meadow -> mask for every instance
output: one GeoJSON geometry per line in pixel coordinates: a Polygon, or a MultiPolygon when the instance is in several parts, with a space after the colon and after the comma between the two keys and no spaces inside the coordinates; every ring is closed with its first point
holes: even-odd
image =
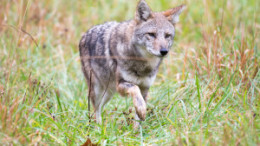
{"type": "MultiPolygon", "coordinates": [[[[82,145],[89,138],[93,143],[103,145],[251,145],[249,146],[260,145],[260,54],[259,44],[260,16],[260,0],[155,0],[146,0],[154,11],[161,11],[186,3],[187,9],[180,15],[180,22],[176,26],[176,35],[173,48],[161,66],[156,81],[150,90],[146,120],[141,125],[140,129],[133,129],[134,110],[132,100],[115,95],[103,111],[103,125],[97,125],[93,119],[89,119],[87,93],[87,86],[81,69],[79,57],[78,44],[82,34],[90,27],[108,21],[124,21],[134,17],[137,0],[86,0],[82,1],[70,0],[0,0],[0,145],[82,145]]],[[[91,105],[90,115],[93,111],[91,105]]]]}

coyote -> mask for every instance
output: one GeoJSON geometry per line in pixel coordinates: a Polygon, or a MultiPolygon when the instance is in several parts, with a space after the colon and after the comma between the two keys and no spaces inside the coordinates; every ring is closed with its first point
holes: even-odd
{"type": "Polygon", "coordinates": [[[179,16],[185,7],[185,4],[163,12],[152,12],[145,0],[140,0],[137,7],[134,19],[120,23],[116,22],[108,22],[104,24],[94,26],[85,33],[80,40],[79,47],[82,69],[89,88],[89,97],[94,107],[97,123],[102,123],[101,111],[103,107],[112,97],[115,92],[117,92],[122,96],[128,96],[132,98],[136,113],[134,118],[138,121],[142,121],[145,120],[146,112],[146,106],[148,90],[154,81],[160,65],[163,59],[168,53],[172,45],[175,34],[175,25],[179,20],[179,16]]]}

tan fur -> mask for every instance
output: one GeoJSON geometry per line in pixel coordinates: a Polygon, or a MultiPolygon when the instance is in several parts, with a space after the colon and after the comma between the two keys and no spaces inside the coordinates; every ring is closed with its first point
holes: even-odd
{"type": "Polygon", "coordinates": [[[182,6],[179,6],[175,8],[173,8],[169,10],[162,12],[162,14],[166,17],[168,17],[179,11],[185,7],[185,5],[180,5],[182,6]]]}

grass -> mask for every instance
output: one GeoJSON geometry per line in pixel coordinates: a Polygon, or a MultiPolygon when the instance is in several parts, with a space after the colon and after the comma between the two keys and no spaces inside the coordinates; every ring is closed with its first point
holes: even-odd
{"type": "Polygon", "coordinates": [[[122,98],[117,94],[106,106],[103,113],[103,125],[98,125],[88,119],[87,88],[80,66],[78,47],[78,43],[82,34],[91,26],[112,20],[122,21],[133,18],[137,1],[117,0],[84,1],[56,0],[7,0],[0,2],[0,129],[0,145],[81,145],[89,138],[94,143],[98,143],[102,145],[236,145],[260,145],[260,107],[260,74],[259,70],[260,62],[259,38],[260,18],[259,1],[253,0],[230,1],[224,0],[215,1],[189,0],[176,1],[166,0],[157,1],[147,0],[153,10],[160,11],[185,3],[188,7],[180,17],[180,23],[176,26],[177,30],[174,48],[170,55],[165,59],[155,82],[150,91],[146,121],[143,122],[141,128],[137,130],[133,129],[132,118],[134,117],[132,99],[122,98]]]}

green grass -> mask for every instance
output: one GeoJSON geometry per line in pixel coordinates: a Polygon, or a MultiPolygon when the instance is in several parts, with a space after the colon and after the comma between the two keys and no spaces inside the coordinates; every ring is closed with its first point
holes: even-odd
{"type": "Polygon", "coordinates": [[[180,17],[180,23],[176,26],[177,32],[174,46],[170,55],[165,59],[155,82],[150,91],[148,103],[147,117],[140,129],[133,129],[132,118],[134,117],[132,100],[116,95],[106,106],[103,113],[103,125],[98,125],[92,120],[89,124],[87,97],[87,86],[81,70],[78,49],[78,43],[82,34],[91,26],[112,20],[121,21],[131,19],[134,15],[137,1],[119,0],[103,0],[97,1],[91,0],[81,1],[59,0],[7,0],[0,3],[0,145],[35,145],[81,145],[89,138],[92,142],[104,145],[221,145],[260,145],[260,74],[259,70],[260,64],[259,35],[260,21],[259,12],[260,1],[254,0],[221,0],[217,1],[187,0],[178,1],[165,0],[157,1],[147,0],[153,10],[160,11],[185,3],[188,7],[180,17]]]}

